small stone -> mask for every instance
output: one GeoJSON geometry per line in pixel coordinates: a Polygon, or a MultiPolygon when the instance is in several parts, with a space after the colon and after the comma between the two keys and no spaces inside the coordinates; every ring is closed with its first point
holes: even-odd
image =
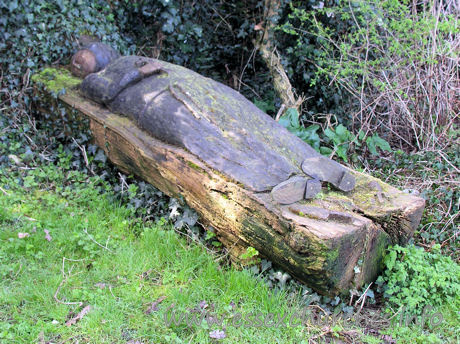
{"type": "Polygon", "coordinates": [[[420,195],[420,192],[418,190],[412,189],[404,189],[403,192],[409,194],[416,196],[420,195]]]}

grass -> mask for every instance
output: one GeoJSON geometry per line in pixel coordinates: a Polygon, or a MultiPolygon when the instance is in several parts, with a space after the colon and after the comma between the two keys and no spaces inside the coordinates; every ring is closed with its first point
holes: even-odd
{"type": "Polygon", "coordinates": [[[226,343],[323,343],[337,339],[347,343],[381,343],[384,334],[400,343],[446,343],[459,337],[455,326],[458,316],[453,309],[443,310],[444,320],[440,327],[423,329],[417,326],[377,325],[371,322],[362,325],[368,313],[351,321],[332,320],[332,315],[324,316],[319,305],[308,305],[302,302],[300,291],[268,287],[263,280],[247,271],[221,265],[200,245],[188,242],[176,233],[166,221],[145,225],[136,218],[134,210],[118,202],[109,186],[97,176],[92,177],[71,169],[68,157],[62,156],[58,165],[44,165],[28,169],[7,168],[0,171],[0,343],[213,343],[219,341],[226,343]],[[223,334],[227,337],[221,341],[210,337],[223,334]],[[302,312],[306,318],[301,327],[299,322],[302,312]],[[316,321],[310,316],[320,313],[321,319],[316,321]],[[85,315],[81,313],[88,305],[91,309],[85,315]],[[223,324],[212,323],[212,317],[223,324]],[[291,318],[296,326],[290,326],[289,322],[291,318]],[[74,320],[80,314],[82,319],[74,320]]]}
{"type": "MultiPolygon", "coordinates": [[[[155,343],[212,342],[210,331],[224,327],[211,327],[205,322],[189,327],[185,324],[166,326],[164,319],[165,313],[170,316],[169,306],[173,305],[177,315],[190,309],[204,308],[222,316],[229,323],[238,312],[245,316],[251,312],[267,315],[271,313],[278,315],[300,310],[299,305],[294,306],[288,302],[284,292],[275,292],[245,271],[238,271],[233,268],[223,270],[201,246],[188,244],[163,222],[142,229],[132,216],[131,210],[113,202],[109,193],[100,193],[104,185],[96,179],[73,173],[73,182],[65,187],[37,182],[26,188],[13,185],[14,180],[1,184],[3,190],[0,194],[0,256],[2,263],[0,267],[0,342],[30,343],[35,342],[125,343],[131,340],[155,343]],[[65,324],[88,305],[92,308],[81,320],[69,327],[65,324]],[[158,298],[164,298],[156,311],[146,312],[158,298]],[[45,228],[51,237],[49,242],[45,237],[45,228]],[[28,233],[27,237],[19,238],[18,233],[28,233]]],[[[309,333],[305,327],[239,328],[227,325],[225,332],[230,342],[247,343],[287,342],[300,343],[308,338],[309,333]]],[[[47,172],[59,180],[61,173],[48,166],[47,172]]]]}

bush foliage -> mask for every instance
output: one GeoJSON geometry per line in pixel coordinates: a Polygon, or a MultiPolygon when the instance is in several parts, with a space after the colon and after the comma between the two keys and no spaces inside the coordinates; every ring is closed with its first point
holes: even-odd
{"type": "Polygon", "coordinates": [[[453,261],[449,257],[443,256],[440,252],[440,246],[439,244],[432,247],[431,252],[427,252],[420,247],[412,246],[404,247],[396,246],[391,249],[386,257],[384,262],[386,267],[384,274],[380,277],[377,283],[386,282],[384,290],[390,304],[397,309],[401,307],[406,307],[406,310],[420,315],[425,306],[437,307],[449,304],[458,309],[460,290],[460,266],[453,261]]]}
{"type": "Polygon", "coordinates": [[[296,38],[296,45],[287,49],[288,54],[301,55],[299,62],[314,64],[315,73],[304,72],[304,79],[312,88],[320,87],[325,79],[336,87],[340,95],[346,94],[349,104],[343,106],[342,110],[349,111],[352,131],[362,130],[366,133],[378,131],[402,146],[420,149],[432,149],[444,147],[452,142],[453,129],[460,110],[458,99],[458,86],[459,82],[458,63],[459,32],[458,9],[453,2],[431,1],[416,2],[395,0],[343,0],[336,4],[320,3],[313,12],[295,3],[291,4],[291,12],[281,28],[283,32],[296,38]]]}

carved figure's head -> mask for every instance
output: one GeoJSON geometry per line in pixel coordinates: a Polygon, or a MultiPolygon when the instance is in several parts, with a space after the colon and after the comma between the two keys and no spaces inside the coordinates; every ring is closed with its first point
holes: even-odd
{"type": "Polygon", "coordinates": [[[71,70],[72,74],[78,77],[83,78],[92,73],[97,72],[96,67],[97,63],[96,62],[96,58],[94,53],[87,49],[83,49],[76,52],[73,56],[71,62],[71,70]]]}
{"type": "Polygon", "coordinates": [[[118,52],[111,47],[103,43],[99,42],[93,42],[85,46],[76,52],[73,56],[71,62],[71,70],[72,74],[78,77],[83,78],[92,73],[98,72],[103,69],[112,61],[120,56],[118,52]]]}

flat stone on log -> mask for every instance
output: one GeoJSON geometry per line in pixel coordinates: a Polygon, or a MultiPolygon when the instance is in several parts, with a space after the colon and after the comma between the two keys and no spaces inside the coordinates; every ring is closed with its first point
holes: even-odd
{"type": "Polygon", "coordinates": [[[311,179],[307,181],[306,189],[305,190],[305,194],[304,198],[306,199],[310,199],[314,198],[317,194],[321,192],[321,182],[317,179],[311,179]]]}

